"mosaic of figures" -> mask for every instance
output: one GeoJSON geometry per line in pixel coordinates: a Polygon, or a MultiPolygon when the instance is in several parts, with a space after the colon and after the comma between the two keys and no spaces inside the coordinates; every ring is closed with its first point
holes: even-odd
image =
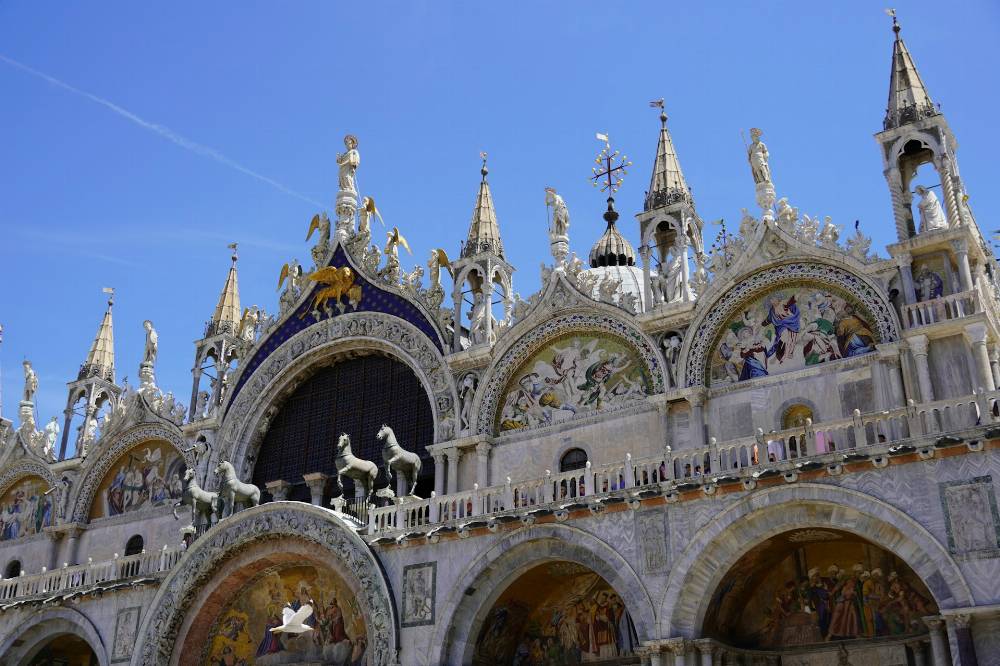
{"type": "Polygon", "coordinates": [[[9,540],[41,533],[44,528],[52,525],[55,499],[55,494],[50,491],[47,483],[38,477],[27,477],[18,482],[8,490],[0,500],[0,540],[9,540]]]}
{"type": "Polygon", "coordinates": [[[91,519],[118,515],[151,506],[160,506],[180,498],[183,493],[183,479],[186,468],[183,458],[174,447],[165,442],[147,442],[129,450],[115,463],[100,485],[91,510],[91,519]]]}
{"type": "Polygon", "coordinates": [[[549,343],[533,354],[513,375],[503,393],[499,418],[499,431],[506,431],[548,425],[570,419],[582,414],[601,411],[644,396],[650,392],[651,381],[643,361],[635,351],[614,337],[598,334],[573,334],[561,337],[549,343]]]}
{"type": "Polygon", "coordinates": [[[907,635],[926,632],[920,618],[937,613],[937,607],[925,586],[906,564],[887,551],[849,534],[833,530],[800,530],[772,538],[749,551],[726,575],[712,599],[706,621],[706,630],[745,647],[778,648],[845,640],[907,635]]]}
{"type": "Polygon", "coordinates": [[[633,654],[638,644],[635,626],[620,597],[602,578],[583,566],[567,562],[557,562],[537,567],[527,572],[500,596],[485,620],[477,641],[473,663],[478,665],[551,666],[597,662],[604,664],[634,663],[633,654]]]}
{"type": "Polygon", "coordinates": [[[874,351],[878,338],[870,318],[863,307],[845,295],[828,287],[801,285],[771,291],[739,309],[736,315],[728,322],[715,346],[709,381],[713,384],[730,383],[789,372],[833,360],[858,356],[874,351]]]}
{"type": "Polygon", "coordinates": [[[269,666],[280,664],[304,662],[340,666],[362,666],[366,664],[367,641],[365,624],[358,604],[341,579],[329,571],[311,566],[292,566],[268,571],[245,586],[214,622],[202,661],[203,666],[269,666]],[[282,610],[289,606],[296,611],[304,604],[310,604],[315,612],[304,623],[314,629],[301,634],[273,633],[269,630],[282,625],[282,610]]]}

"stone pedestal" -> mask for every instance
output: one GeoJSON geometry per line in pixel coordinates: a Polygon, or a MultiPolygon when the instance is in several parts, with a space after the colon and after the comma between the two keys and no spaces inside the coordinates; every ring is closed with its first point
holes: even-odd
{"type": "Polygon", "coordinates": [[[143,392],[154,390],[156,389],[154,370],[153,363],[141,363],[139,370],[139,390],[143,392]]]}
{"type": "Polygon", "coordinates": [[[763,211],[762,216],[762,220],[773,223],[774,219],[773,207],[776,200],[776,193],[773,184],[769,182],[761,182],[756,185],[756,201],[763,211]]]}

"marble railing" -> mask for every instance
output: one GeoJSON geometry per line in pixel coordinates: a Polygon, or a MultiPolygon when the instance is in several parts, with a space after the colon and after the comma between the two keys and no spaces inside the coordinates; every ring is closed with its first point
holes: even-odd
{"type": "Polygon", "coordinates": [[[109,587],[117,583],[145,577],[152,577],[168,571],[181,557],[183,549],[170,549],[165,546],[162,550],[121,557],[116,556],[110,560],[58,568],[33,574],[24,572],[19,576],[0,581],[0,611],[15,602],[31,598],[45,599],[66,594],[75,591],[86,591],[93,588],[109,587]]]}
{"type": "Polygon", "coordinates": [[[904,328],[908,329],[960,318],[979,313],[983,311],[980,293],[975,289],[967,291],[907,305],[903,305],[901,309],[904,328]]]}
{"type": "Polygon", "coordinates": [[[514,482],[508,477],[504,484],[412,501],[403,500],[387,506],[368,509],[368,533],[373,535],[398,536],[485,526],[492,520],[499,522],[599,504],[603,496],[636,499],[708,485],[743,482],[749,488],[758,479],[845,463],[895,455],[950,443],[943,435],[998,423],[1000,391],[986,392],[981,390],[972,395],[936,401],[866,414],[856,409],[851,417],[814,424],[809,420],[799,427],[720,442],[711,437],[709,446],[664,451],[661,455],[644,458],[625,457],[621,462],[599,465],[586,464],[582,469],[556,474],[546,471],[544,477],[514,482]]]}

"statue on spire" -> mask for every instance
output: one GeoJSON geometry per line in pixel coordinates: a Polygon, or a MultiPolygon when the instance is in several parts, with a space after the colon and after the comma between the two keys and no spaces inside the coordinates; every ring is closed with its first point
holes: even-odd
{"type": "Polygon", "coordinates": [[[360,163],[360,155],[357,149],[358,141],[354,135],[347,134],[344,138],[345,152],[336,155],[336,161],[338,168],[338,183],[339,189],[336,200],[337,234],[342,242],[346,241],[353,231],[355,215],[358,207],[358,192],[356,182],[356,173],[360,163]]]}
{"type": "Polygon", "coordinates": [[[151,320],[145,320],[142,325],[146,332],[146,336],[143,359],[139,367],[140,391],[146,391],[155,389],[154,367],[158,351],[158,335],[151,320]]]}
{"type": "Polygon", "coordinates": [[[555,260],[557,269],[563,266],[569,251],[569,243],[568,230],[570,222],[569,211],[562,197],[551,187],[545,188],[546,196],[546,206],[552,208],[552,216],[549,226],[550,249],[555,260]]]}
{"type": "Polygon", "coordinates": [[[24,378],[24,385],[22,402],[31,403],[38,389],[38,381],[37,376],[30,362],[31,361],[23,360],[24,378]]]}
{"type": "Polygon", "coordinates": [[[775,189],[771,177],[769,162],[769,153],[765,143],[760,138],[763,132],[758,128],[752,128],[750,131],[752,142],[747,148],[747,154],[756,188],[756,199],[758,204],[764,212],[762,218],[766,223],[774,220],[773,208],[776,197],[775,189]]]}

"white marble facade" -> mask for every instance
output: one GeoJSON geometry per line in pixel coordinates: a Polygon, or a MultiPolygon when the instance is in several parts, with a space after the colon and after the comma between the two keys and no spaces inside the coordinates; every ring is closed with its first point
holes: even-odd
{"type": "MultiPolygon", "coordinates": [[[[640,257],[623,240],[609,257],[595,244],[590,269],[569,253],[568,223],[536,295],[516,295],[484,166],[469,235],[455,262],[441,248],[432,252],[430,287],[369,241],[374,199],[355,190],[363,145],[349,135],[332,236],[327,215],[316,215],[312,269],[286,263],[275,315],[240,306],[235,255],[217,310],[197,344],[190,410],[154,384],[155,340],[142,359],[139,391],[115,384],[110,302],[85,372],[69,384],[71,404],[83,399],[89,418],[106,405],[109,413],[75,454],[59,456],[33,419],[35,377],[20,406],[21,423],[0,422],[0,663],[25,664],[59,650],[91,651],[97,664],[645,664],[1000,664],[1000,511],[1000,314],[996,262],[970,212],[946,121],[932,106],[897,30],[892,86],[904,69],[915,105],[893,105],[879,134],[898,241],[877,257],[860,229],[845,235],[831,220],[804,216],[776,192],[765,148],[751,155],[760,219],[745,211],[739,231],[709,252],[663,116],[650,190],[639,218],[640,257]],[[422,431],[426,454],[415,494],[379,475],[372,504],[336,491],[336,468],[297,468],[299,478],[262,478],[291,399],[323,369],[370,355],[390,359],[423,390],[427,417],[411,431],[395,427],[393,406],[347,405],[346,411],[376,409],[410,450],[422,431]],[[257,479],[268,501],[205,525],[171,511],[189,478],[212,492],[220,462],[231,462],[241,480],[257,479]],[[652,281],[676,246],[688,254],[683,299],[653,298],[652,281]],[[934,164],[943,179],[933,207],[910,194],[914,154],[934,164]],[[505,294],[493,317],[464,311],[462,289],[479,289],[497,283],[505,294]],[[284,605],[315,607],[304,638],[274,633],[284,605]],[[455,278],[453,303],[447,301],[443,268],[455,278]]],[[[574,234],[587,228],[582,204],[575,205],[574,234]]],[[[333,444],[301,439],[301,456],[333,444]]]]}

